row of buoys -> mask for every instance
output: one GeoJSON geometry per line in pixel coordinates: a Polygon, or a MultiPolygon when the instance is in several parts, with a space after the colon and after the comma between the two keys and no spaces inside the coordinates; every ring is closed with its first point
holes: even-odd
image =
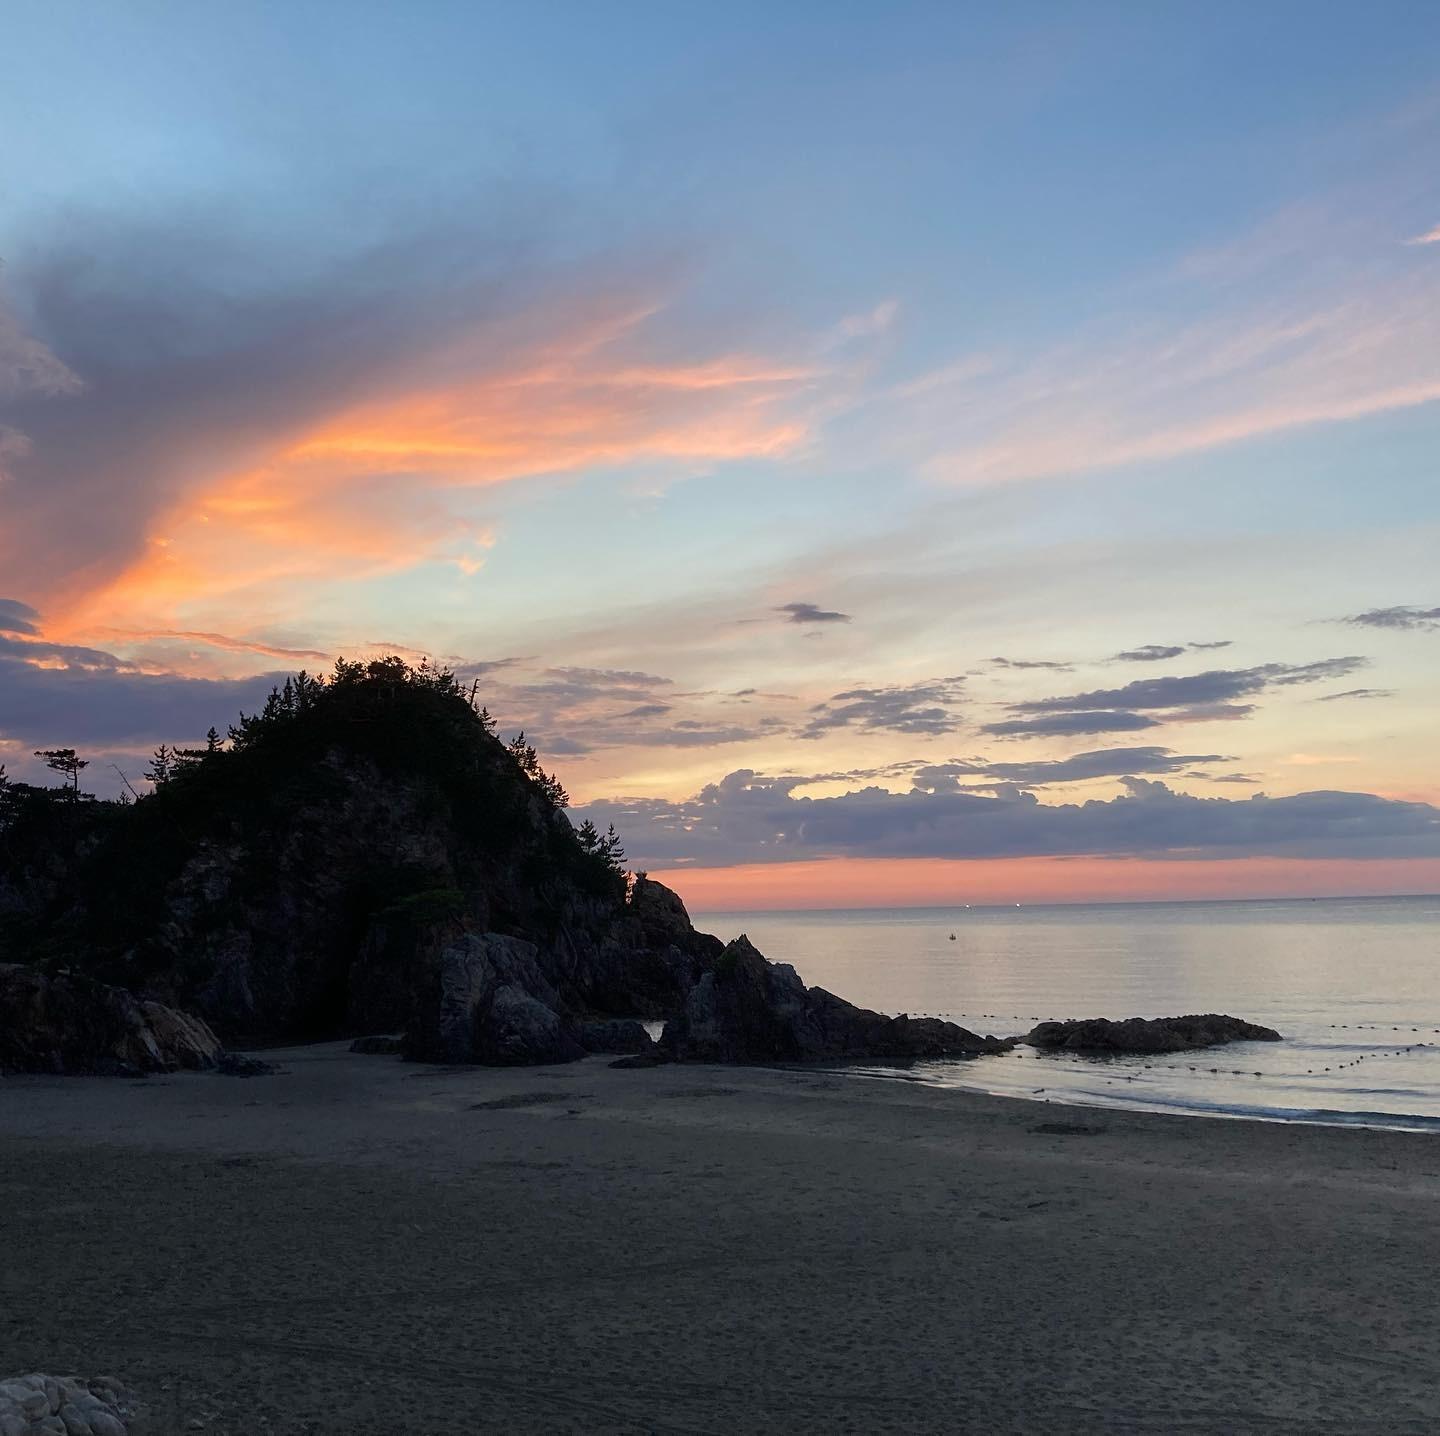
{"type": "MultiPolygon", "coordinates": [[[[1349,1062],[1319,1069],[1322,1074],[1341,1071],[1355,1066],[1373,1056],[1400,1056],[1418,1050],[1434,1050],[1434,1045],[1423,1042],[1408,1045],[1398,1049],[1386,1049],[1362,1055],[1349,1062]]],[[[1243,1069],[1228,1069],[1210,1068],[1208,1073],[1217,1075],[1290,1076],[1300,1075],[1295,1073],[1284,1073],[1264,1074],[1258,1071],[1248,1072],[1243,1069]]],[[[1179,1071],[1181,1067],[1177,1064],[1164,1067],[1159,1070],[1179,1071]]],[[[1185,1070],[1195,1072],[1204,1070],[1198,1066],[1186,1065],[1185,1070]]],[[[1316,1069],[1306,1069],[1305,1075],[1316,1075],[1316,1069]]],[[[1144,1071],[1154,1070],[1152,1064],[1146,1064],[1144,1071]]]]}
{"type": "MultiPolygon", "coordinates": [[[[1383,1024],[1353,1024],[1353,1030],[1372,1030],[1381,1031],[1385,1029],[1383,1024]]],[[[1351,1024],[1337,1024],[1331,1023],[1326,1026],[1332,1030],[1351,1030],[1351,1024]]],[[[1399,1032],[1404,1029],[1399,1026],[1390,1026],[1389,1031],[1399,1032]]],[[[1412,1026],[1409,1030],[1413,1033],[1418,1033],[1425,1029],[1412,1026]]],[[[1435,1035],[1440,1035],[1440,1028],[1435,1028],[1430,1030],[1435,1035]]]]}
{"type": "Polygon", "coordinates": [[[1027,1017],[1017,1014],[1011,1015],[982,1013],[976,1014],[941,1012],[920,1012],[917,1016],[938,1018],[946,1020],[966,1019],[971,1020],[979,1019],[1039,1022],[1062,1020],[1053,1017],[1043,1018],[1034,1015],[1027,1017]]]}

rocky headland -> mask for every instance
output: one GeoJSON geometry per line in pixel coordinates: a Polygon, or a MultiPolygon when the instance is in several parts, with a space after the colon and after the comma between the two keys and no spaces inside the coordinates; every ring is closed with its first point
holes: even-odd
{"type": "Polygon", "coordinates": [[[605,1051],[636,1061],[787,1062],[964,1057],[1005,1050],[1006,1043],[936,1019],[891,1018],[856,1007],[766,960],[744,937],[729,944],[695,930],[678,895],[642,874],[625,874],[618,838],[569,821],[564,791],[522,739],[502,744],[487,713],[450,674],[393,660],[340,665],[327,681],[300,675],[203,751],[158,756],[155,792],[126,804],[11,783],[0,789],[0,1071],[127,1072],[234,1066],[221,1044],[253,1046],[397,1033],[369,1044],[423,1062],[517,1065],[564,1062],[605,1051]],[[656,1044],[641,1021],[667,1022],[656,1044]]]}

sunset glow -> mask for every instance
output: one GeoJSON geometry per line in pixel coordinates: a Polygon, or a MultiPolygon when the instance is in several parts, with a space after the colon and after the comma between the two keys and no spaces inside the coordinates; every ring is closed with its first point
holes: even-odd
{"type": "Polygon", "coordinates": [[[1433,17],[1410,12],[1403,47],[1337,15],[1253,33],[1183,15],[1097,13],[1087,25],[919,9],[901,26],[855,16],[834,26],[819,70],[804,7],[765,16],[766,59],[720,11],[628,48],[599,14],[574,13],[561,42],[543,18],[514,10],[485,23],[425,13],[389,41],[323,7],[273,20],[275,45],[206,6],[151,28],[122,8],[94,13],[84,47],[37,11],[16,21],[24,67],[0,112],[18,134],[47,74],[65,76],[78,103],[0,167],[0,755],[12,776],[35,778],[38,746],[84,747],[97,792],[139,777],[151,747],[221,729],[291,671],[392,652],[453,666],[511,733],[522,728],[570,789],[574,818],[616,823],[630,854],[701,908],[1376,893],[1440,887],[1440,485],[1440,200],[1434,191],[1433,17]],[[1216,126],[1213,75],[1245,52],[1216,126]],[[300,86],[280,56],[325,55],[300,86]],[[1344,83],[1305,84],[1345,54],[1344,83]],[[90,53],[146,57],[96,68],[90,53]]]}

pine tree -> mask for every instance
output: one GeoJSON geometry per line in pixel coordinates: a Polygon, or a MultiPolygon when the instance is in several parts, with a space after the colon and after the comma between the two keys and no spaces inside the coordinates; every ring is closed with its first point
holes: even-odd
{"type": "Polygon", "coordinates": [[[80,759],[73,747],[51,750],[36,750],[35,756],[45,759],[47,768],[61,775],[68,786],[72,804],[78,799],[78,781],[80,772],[89,765],[89,760],[80,759]]]}
{"type": "Polygon", "coordinates": [[[146,771],[145,776],[157,790],[165,786],[171,780],[173,763],[171,751],[163,742],[154,752],[150,763],[146,771]]]}
{"type": "Polygon", "coordinates": [[[616,872],[622,872],[625,854],[620,838],[612,822],[608,827],[607,834],[600,840],[599,851],[609,866],[616,872]]]}

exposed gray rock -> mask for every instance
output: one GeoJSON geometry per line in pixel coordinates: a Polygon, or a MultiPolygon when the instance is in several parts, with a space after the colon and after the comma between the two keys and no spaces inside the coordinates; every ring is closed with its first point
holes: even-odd
{"type": "Polygon", "coordinates": [[[0,1436],[125,1436],[137,1412],[134,1398],[112,1378],[97,1378],[88,1382],[78,1378],[33,1373],[0,1381],[0,1436]]]}
{"type": "Polygon", "coordinates": [[[835,1060],[903,1060],[966,1057],[1005,1051],[1013,1043],[975,1034],[955,1024],[932,1018],[889,1017],[855,1006],[820,988],[807,988],[791,966],[768,962],[743,935],[729,944],[714,967],[692,988],[680,1013],[667,1023],[659,1047],[669,1059],[733,1063],[835,1060]]]}
{"type": "Polygon", "coordinates": [[[449,1063],[471,1062],[506,1065],[573,1061],[585,1055],[575,1024],[560,1015],[561,999],[543,970],[535,944],[505,934],[468,934],[429,963],[405,1039],[404,1054],[413,1060],[449,1063]]]}
{"type": "Polygon", "coordinates": [[[132,1075],[142,1073],[217,1069],[223,1049],[203,1020],[155,1002],[139,1000],[126,991],[79,976],[64,974],[50,976],[24,964],[0,964],[0,1071],[132,1075]]]}
{"type": "Polygon", "coordinates": [[[1103,1018],[1042,1022],[1023,1039],[1026,1043],[1039,1049],[1105,1053],[1166,1053],[1242,1041],[1281,1041],[1283,1036],[1275,1030],[1224,1014],[1195,1014],[1175,1017],[1150,1019],[1137,1017],[1116,1021],[1103,1018]]]}
{"type": "Polygon", "coordinates": [[[573,1025],[568,1023],[554,1010],[519,987],[503,984],[493,991],[488,1003],[477,1006],[472,1060],[493,1065],[531,1065],[569,1062],[586,1055],[573,1025]]]}

